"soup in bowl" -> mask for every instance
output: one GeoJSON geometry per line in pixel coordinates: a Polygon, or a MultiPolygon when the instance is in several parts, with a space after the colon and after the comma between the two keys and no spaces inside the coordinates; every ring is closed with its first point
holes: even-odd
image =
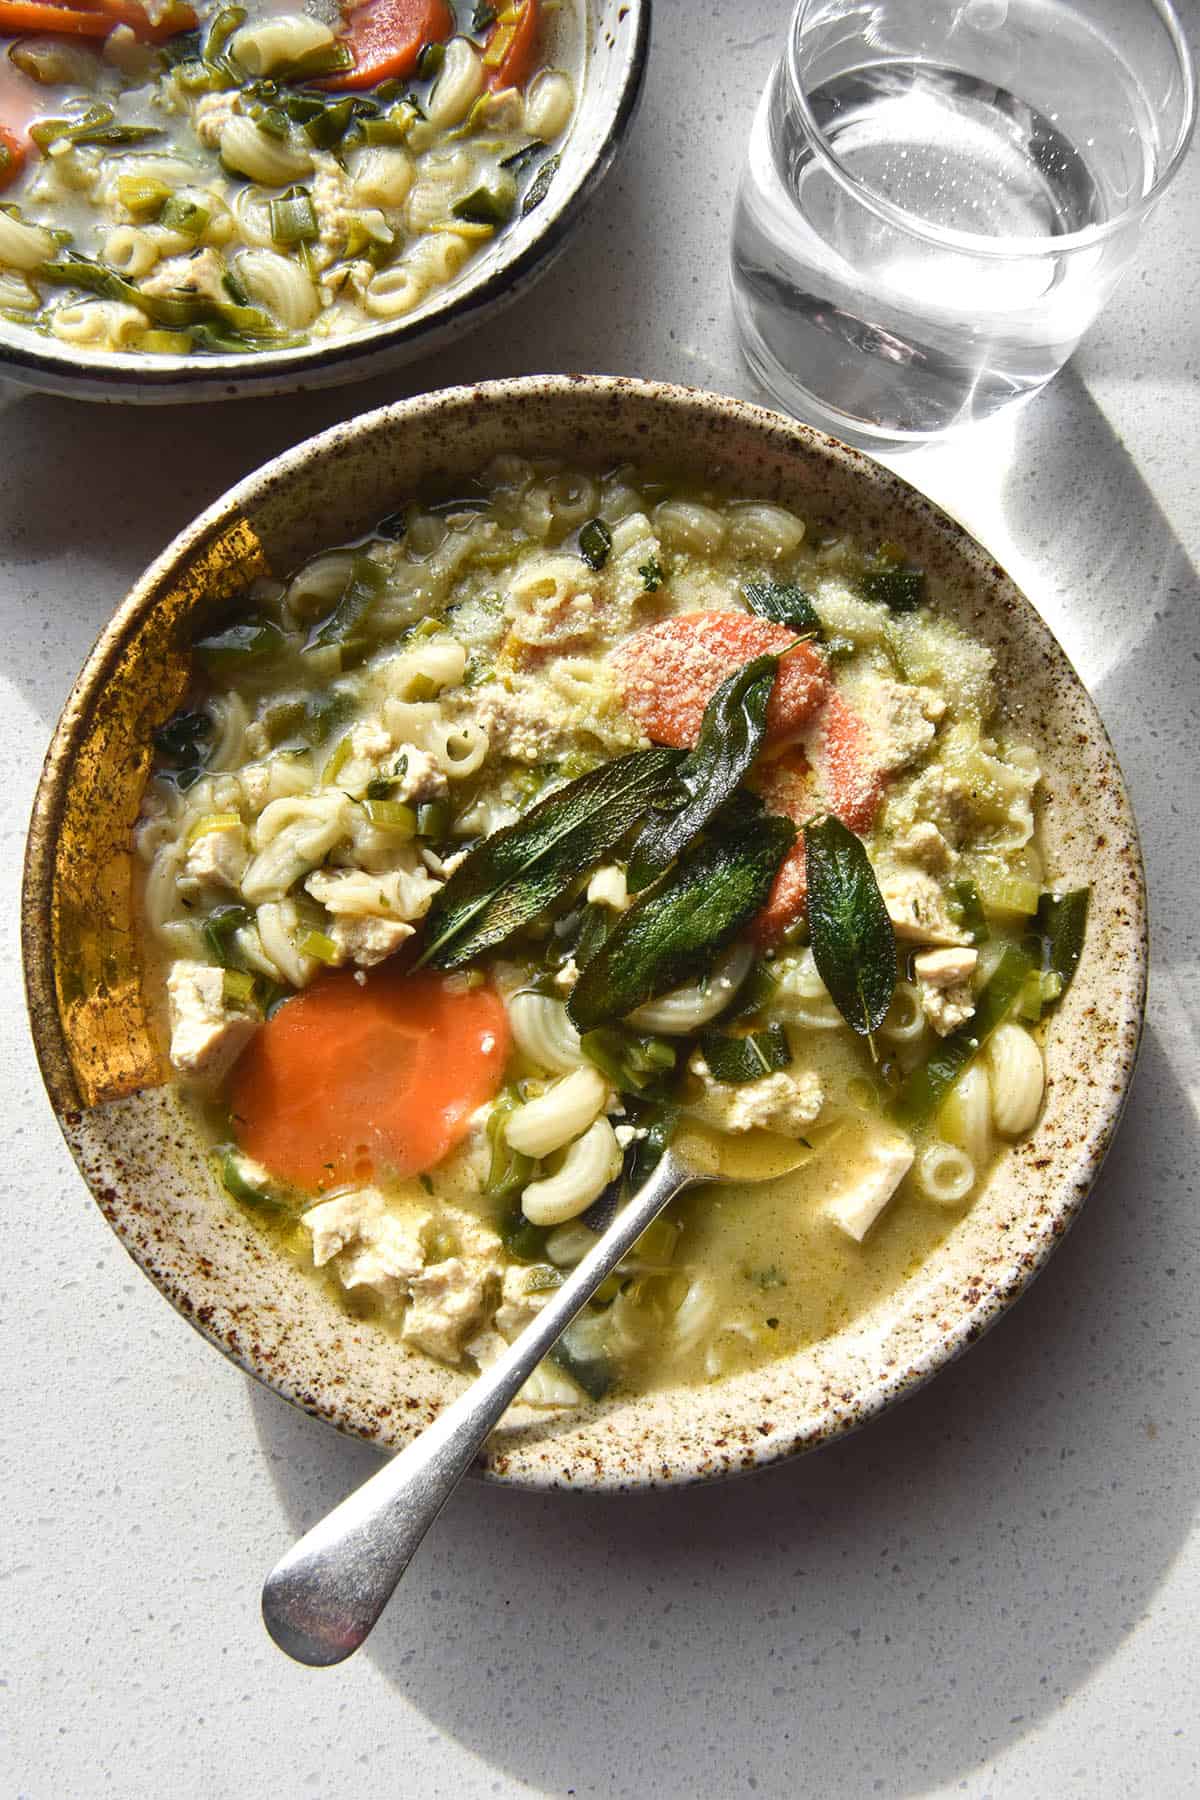
{"type": "Polygon", "coordinates": [[[395,1444],[517,1334],[686,1121],[753,1147],[801,1146],[800,1168],[756,1189],[728,1185],[684,1199],[653,1226],[524,1390],[490,1452],[494,1471],[524,1481],[640,1482],[715,1473],[817,1442],[910,1388],[996,1316],[1035,1270],[1083,1195],[1114,1122],[1137,1039],[1143,969],[1140,867],[1119,776],[1085,695],[1029,606],[955,526],[865,459],[750,408],[646,384],[545,378],[415,401],[317,438],[233,492],[152,572],[97,651],[52,751],[30,854],[31,986],[43,1064],[74,1149],[127,1243],[208,1334],[304,1405],[395,1444]],[[110,944],[79,902],[87,868],[109,895],[110,944]],[[125,775],[101,822],[89,798],[125,742],[125,775]]]}

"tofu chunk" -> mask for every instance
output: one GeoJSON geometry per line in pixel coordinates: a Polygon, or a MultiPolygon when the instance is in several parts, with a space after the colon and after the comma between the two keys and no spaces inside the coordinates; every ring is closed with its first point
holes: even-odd
{"type": "Polygon", "coordinates": [[[257,1017],[225,1005],[224,994],[224,971],[219,967],[187,960],[174,962],[167,979],[170,1032],[170,1059],[177,1072],[214,1085],[225,1076],[260,1025],[257,1017]]]}
{"type": "Polygon", "coordinates": [[[329,935],[337,950],[339,963],[352,962],[360,968],[373,967],[395,953],[413,933],[413,926],[398,920],[377,917],[345,915],[335,918],[331,925],[329,935]]]}
{"type": "Polygon", "coordinates": [[[426,1211],[399,1213],[391,1210],[380,1190],[367,1187],[342,1193],[307,1210],[302,1221],[312,1234],[313,1263],[319,1268],[338,1258],[338,1277],[346,1289],[369,1287],[387,1304],[402,1300],[426,1263],[425,1237],[430,1227],[431,1215],[426,1211]]]}
{"type": "Polygon", "coordinates": [[[890,1200],[913,1163],[915,1150],[907,1138],[896,1132],[882,1133],[871,1143],[861,1164],[856,1168],[853,1181],[842,1191],[828,1198],[824,1207],[825,1216],[855,1241],[861,1243],[890,1200]]]}
{"type": "Polygon", "coordinates": [[[491,1264],[452,1256],[429,1267],[411,1282],[411,1300],[400,1332],[403,1340],[447,1362],[460,1361],[465,1340],[476,1332],[482,1323],[495,1279],[491,1264]]]}
{"type": "Polygon", "coordinates": [[[155,267],[140,283],[140,289],[145,294],[157,297],[178,298],[203,298],[227,305],[230,297],[224,286],[225,266],[220,254],[210,246],[194,252],[167,258],[155,267]]]}
{"type": "Polygon", "coordinates": [[[243,830],[239,827],[208,830],[196,838],[188,848],[180,881],[197,886],[213,886],[237,893],[249,859],[243,830]]]}
{"type": "Polygon", "coordinates": [[[913,959],[922,1008],[929,1023],[939,1035],[945,1036],[971,1017],[975,1007],[975,998],[970,983],[978,961],[978,952],[971,947],[924,951],[913,959]]]}
{"type": "Polygon", "coordinates": [[[946,899],[938,883],[924,871],[903,869],[886,876],[881,883],[881,892],[897,938],[903,941],[934,945],[957,946],[969,943],[969,936],[950,916],[946,899]]]}

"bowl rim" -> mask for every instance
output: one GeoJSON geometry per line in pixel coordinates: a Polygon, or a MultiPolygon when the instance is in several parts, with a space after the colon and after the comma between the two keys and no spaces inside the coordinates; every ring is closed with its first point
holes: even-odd
{"type": "Polygon", "coordinates": [[[523,249],[509,258],[501,254],[477,285],[450,284],[446,303],[426,313],[321,343],[250,353],[194,357],[148,355],[122,351],[86,354],[65,345],[52,349],[34,334],[8,335],[0,321],[0,377],[38,390],[107,402],[178,404],[259,397],[359,381],[441,348],[515,302],[537,282],[564,249],[583,212],[610,171],[636,117],[644,92],[654,0],[621,0],[621,21],[632,15],[633,29],[615,107],[593,156],[577,174],[574,185],[551,195],[551,206],[523,249]]]}
{"type": "Polygon", "coordinates": [[[1135,886],[1133,912],[1126,933],[1132,978],[1126,977],[1120,1072],[1073,1146],[1070,1163],[1061,1170],[1034,1245],[1009,1265],[1007,1280],[989,1283],[922,1352],[863,1391],[831,1400],[816,1423],[797,1418],[794,1429],[755,1443],[744,1458],[715,1469],[706,1442],[679,1453],[667,1471],[647,1467],[566,1480],[545,1469],[510,1471],[499,1453],[480,1470],[485,1478],[537,1490],[624,1491],[692,1484],[765,1467],[845,1435],[921,1388],[1003,1317],[1045,1266],[1094,1184],[1117,1129],[1132,1082],[1144,1021],[1149,944],[1145,877],[1138,831],[1115,751],[1091,696],[1040,613],[975,538],[936,503],[864,453],[805,425],[740,399],[668,383],[631,377],[553,374],[450,387],[401,400],[340,422],[284,451],[237,482],[182,530],[140,577],[96,641],[55,728],[35,795],[22,884],[22,946],[31,1033],[55,1117],[86,1182],[125,1250],[184,1318],[231,1361],[287,1400],[350,1435],[371,1440],[377,1434],[346,1415],[347,1400],[336,1381],[267,1368],[241,1341],[232,1343],[195,1312],[181,1279],[173,1283],[139,1252],[88,1174],[80,1129],[87,1115],[81,1112],[54,987],[51,912],[56,843],[75,755],[88,734],[109,674],[174,568],[292,476],[354,438],[396,431],[414,419],[536,396],[565,401],[582,391],[615,402],[624,394],[691,418],[738,419],[749,429],[894,492],[990,583],[1011,590],[1021,603],[1024,625],[1068,672],[1116,779],[1115,797],[1135,886]]]}

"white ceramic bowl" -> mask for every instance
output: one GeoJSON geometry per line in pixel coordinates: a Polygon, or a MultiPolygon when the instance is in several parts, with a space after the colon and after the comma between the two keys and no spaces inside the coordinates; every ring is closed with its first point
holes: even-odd
{"type": "Polygon", "coordinates": [[[587,61],[577,113],[561,151],[561,163],[544,201],[526,218],[517,220],[467,266],[463,274],[402,320],[375,324],[351,336],[314,345],[246,354],[165,356],[103,351],[67,345],[0,318],[0,375],[19,384],[62,395],[96,401],[153,404],[206,401],[315,389],[365,379],[438,349],[524,295],[553,262],[610,167],[635,116],[642,89],[650,32],[651,0],[580,0],[587,15],[587,61]]]}
{"type": "Polygon", "coordinates": [[[355,419],[302,444],[238,485],[183,533],[141,579],[96,646],[56,730],[34,809],[24,895],[26,969],[33,1029],[48,1089],[67,1140],[100,1206],[130,1252],[173,1303],[226,1355],[310,1412],[385,1446],[401,1446],[460,1388],[461,1375],[405,1350],[379,1328],[352,1319],[257,1233],[222,1191],[167,1088],[143,1086],[165,1074],[149,1029],[137,937],[130,926],[133,827],[149,762],[149,738],[184,693],[190,639],[214,601],[235,594],[255,570],[285,571],[321,548],[360,534],[424,478],[471,474],[502,450],[614,463],[643,460],[731,483],[740,493],[778,500],[810,519],[840,521],[869,540],[896,540],[928,571],[936,600],[997,651],[1000,687],[1045,770],[1044,840],[1055,881],[1093,887],[1088,939],[1076,979],[1048,1030],[1046,1112],[1031,1136],[1012,1150],[947,1241],[896,1293],[818,1345],[716,1384],[612,1401],[493,1438],[485,1471],[517,1484],[616,1488],[694,1480],[764,1464],[847,1431],[914,1389],[984,1332],[1029,1284],[1077,1213],[1113,1134],[1135,1060],[1143,1009],[1146,962],[1144,887],[1136,832],[1116,758],[1092,703],[1040,617],[978,543],[897,477],[831,439],[734,400],[633,380],[549,376],[437,393],[355,419]]]}

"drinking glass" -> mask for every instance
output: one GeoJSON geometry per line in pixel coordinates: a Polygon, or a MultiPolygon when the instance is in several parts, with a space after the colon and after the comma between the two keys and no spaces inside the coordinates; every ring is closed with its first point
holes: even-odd
{"type": "Polygon", "coordinates": [[[732,241],[732,295],[742,348],[756,376],[785,408],[865,447],[898,448],[982,417],[1044,385],[1065,362],[1129,265],[1139,233],[1185,155],[1195,116],[1195,76],[1178,20],[1163,0],[799,0],[785,50],[758,107],[737,202],[732,241]]]}

